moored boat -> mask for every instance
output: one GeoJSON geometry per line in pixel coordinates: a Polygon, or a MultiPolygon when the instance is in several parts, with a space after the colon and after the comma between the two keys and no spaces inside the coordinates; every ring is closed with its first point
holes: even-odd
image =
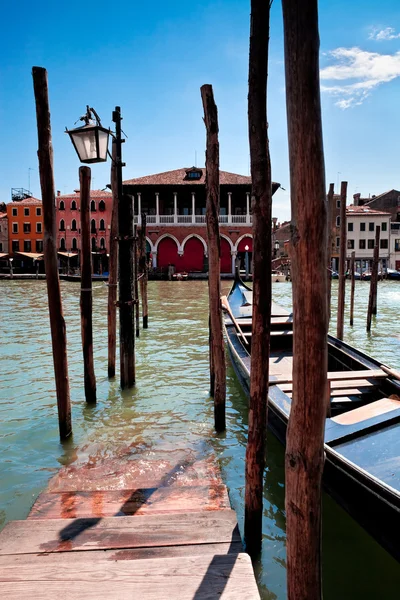
{"type": "MultiPolygon", "coordinates": [[[[324,484],[329,493],[372,535],[398,560],[400,560],[400,546],[398,539],[400,524],[400,375],[391,369],[342,341],[328,335],[328,377],[331,389],[330,402],[325,428],[325,449],[324,484]]],[[[293,319],[291,314],[273,303],[271,313],[271,345],[269,371],[270,383],[268,405],[268,426],[284,445],[292,397],[293,319]]],[[[237,279],[227,299],[223,299],[227,312],[225,326],[228,345],[233,364],[245,391],[249,392],[251,361],[251,334],[252,290],[237,279]]]]}
{"type": "Polygon", "coordinates": [[[273,283],[276,282],[283,282],[288,281],[288,279],[287,275],[286,275],[280,271],[276,270],[272,270],[271,273],[271,280],[273,283]]]}
{"type": "Polygon", "coordinates": [[[400,272],[396,270],[387,268],[386,273],[387,279],[391,279],[398,280],[400,279],[400,272]]]}

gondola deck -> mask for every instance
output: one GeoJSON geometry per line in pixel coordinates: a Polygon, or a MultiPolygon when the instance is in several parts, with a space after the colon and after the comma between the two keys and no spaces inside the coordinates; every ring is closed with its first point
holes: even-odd
{"type": "MultiPolygon", "coordinates": [[[[325,446],[326,460],[324,472],[324,483],[331,495],[340,503],[396,558],[400,561],[400,545],[397,538],[400,525],[400,382],[375,360],[332,336],[328,336],[328,379],[330,383],[330,416],[326,418],[325,435],[325,446]]],[[[292,314],[272,303],[271,346],[269,369],[270,388],[268,401],[269,427],[284,444],[290,411],[293,388],[292,375],[292,322],[292,314]]],[[[251,360],[251,290],[240,281],[236,281],[228,297],[230,311],[243,333],[241,337],[229,316],[224,320],[228,345],[233,364],[245,390],[249,392],[251,360]]]]}

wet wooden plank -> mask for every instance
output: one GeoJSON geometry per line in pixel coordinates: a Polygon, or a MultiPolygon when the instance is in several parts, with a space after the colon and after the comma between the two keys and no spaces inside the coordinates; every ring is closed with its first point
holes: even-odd
{"type": "Polygon", "coordinates": [[[388,376],[383,370],[379,369],[373,369],[369,370],[343,371],[328,372],[328,379],[332,381],[339,380],[361,379],[374,378],[385,378],[388,376]]]}
{"type": "Polygon", "coordinates": [[[179,510],[184,512],[209,511],[225,509],[229,509],[230,505],[226,485],[212,485],[206,486],[198,486],[151,488],[138,490],[94,491],[81,491],[45,493],[40,494],[31,510],[28,519],[49,519],[95,517],[103,517],[137,515],[156,513],[160,514],[179,510]]]}
{"type": "Polygon", "coordinates": [[[94,550],[120,548],[130,548],[217,543],[239,542],[241,538],[238,530],[235,512],[231,510],[186,513],[175,513],[116,518],[112,517],[103,518],[59,519],[16,521],[7,524],[0,534],[0,555],[11,554],[50,552],[61,552],[83,550],[94,550]]]}
{"type": "Polygon", "coordinates": [[[71,559],[71,555],[31,556],[29,562],[24,555],[19,563],[13,560],[20,557],[2,557],[1,567],[0,594],[9,600],[24,598],[37,599],[56,598],[61,597],[69,599],[93,598],[124,599],[158,600],[162,598],[178,598],[182,600],[210,600],[216,598],[227,600],[258,600],[259,596],[250,560],[247,554],[205,556],[153,559],[138,561],[92,560],[92,553],[81,552],[77,559],[71,559]]]}
{"type": "MultiPolygon", "coordinates": [[[[344,390],[360,388],[361,387],[365,389],[374,387],[378,386],[380,381],[371,379],[370,380],[364,379],[356,379],[354,380],[340,380],[331,382],[331,391],[336,390],[344,390]]],[[[291,383],[279,385],[283,392],[288,392],[292,391],[293,384],[291,383]]],[[[368,390],[371,391],[371,389],[368,390]]]]}
{"type": "Polygon", "coordinates": [[[400,401],[395,399],[385,398],[352,410],[332,418],[332,421],[339,424],[346,425],[351,425],[357,423],[362,422],[377,416],[382,415],[400,408],[400,401]]]}

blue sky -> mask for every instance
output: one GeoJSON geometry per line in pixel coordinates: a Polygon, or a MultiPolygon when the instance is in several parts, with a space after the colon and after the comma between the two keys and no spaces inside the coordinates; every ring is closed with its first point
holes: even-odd
{"type": "MultiPolygon", "coordinates": [[[[70,0],[67,4],[47,1],[9,3],[4,7],[1,33],[0,100],[1,141],[0,146],[0,201],[10,201],[10,187],[28,187],[29,175],[33,194],[40,197],[37,157],[37,138],[31,69],[34,65],[47,67],[49,78],[56,188],[65,194],[78,186],[78,160],[64,129],[72,126],[89,104],[95,107],[105,126],[111,125],[111,114],[115,105],[120,105],[124,116],[123,128],[128,137],[124,149],[124,179],[192,165],[197,154],[197,165],[204,165],[205,133],[199,87],[204,83],[212,83],[219,111],[221,159],[221,169],[248,175],[247,92],[249,2],[234,0],[205,1],[137,2],[122,0],[116,5],[100,0],[93,5],[70,0]]],[[[321,49],[321,74],[325,159],[327,183],[347,179],[350,193],[377,194],[400,185],[398,135],[400,128],[400,4],[394,0],[350,2],[342,0],[324,0],[319,2],[321,49]]],[[[280,2],[275,0],[272,8],[268,115],[273,176],[287,191],[277,191],[272,212],[281,220],[289,218],[289,177],[284,80],[282,14],[280,2]]],[[[109,165],[92,165],[93,188],[103,188],[109,181],[109,165]]]]}

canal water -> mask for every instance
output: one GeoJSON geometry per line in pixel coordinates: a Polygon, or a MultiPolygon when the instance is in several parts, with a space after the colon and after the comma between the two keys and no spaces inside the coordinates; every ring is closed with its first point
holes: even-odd
{"type": "MultiPolygon", "coordinates": [[[[213,432],[213,405],[208,393],[208,334],[207,283],[202,281],[168,282],[149,282],[149,329],[142,332],[137,347],[137,386],[132,390],[121,392],[117,380],[107,380],[107,286],[100,282],[94,282],[94,333],[98,404],[92,407],[85,406],[83,390],[83,372],[80,336],[79,283],[61,282],[67,328],[69,369],[73,410],[73,438],[63,445],[59,443],[45,281],[1,281],[0,288],[0,530],[10,519],[25,519],[36,497],[46,486],[49,479],[62,465],[112,456],[122,448],[156,457],[158,452],[172,452],[189,449],[193,456],[203,457],[214,454],[218,457],[233,509],[237,511],[239,522],[243,526],[244,464],[247,424],[247,401],[228,361],[227,384],[227,432],[218,436],[213,432]]],[[[400,586],[400,566],[324,493],[323,502],[323,570],[325,599],[398,599],[400,586]]],[[[286,598],[284,483],[284,449],[270,433],[268,437],[268,465],[266,470],[262,557],[255,566],[262,599],[282,599],[286,598]]],[[[379,284],[378,315],[374,321],[371,335],[366,335],[365,326],[369,284],[357,281],[355,320],[354,328],[348,327],[348,310],[346,314],[345,340],[400,370],[400,282],[383,282],[379,284]]],[[[286,308],[291,307],[291,283],[278,283],[273,286],[274,300],[286,308]]],[[[333,306],[336,310],[337,284],[333,281],[333,306]]],[[[224,292],[228,291],[230,282],[223,282],[224,292]]]]}

